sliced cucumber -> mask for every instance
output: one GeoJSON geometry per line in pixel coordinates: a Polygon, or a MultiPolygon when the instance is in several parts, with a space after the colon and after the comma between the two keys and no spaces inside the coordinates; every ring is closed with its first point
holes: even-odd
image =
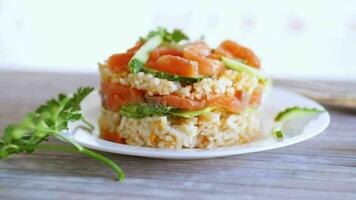
{"type": "Polygon", "coordinates": [[[274,138],[279,139],[284,139],[284,133],[281,129],[277,128],[276,128],[272,130],[272,134],[274,138]]]}
{"type": "Polygon", "coordinates": [[[131,72],[131,73],[135,74],[139,72],[143,69],[144,65],[147,61],[149,57],[149,52],[158,47],[163,41],[163,40],[162,36],[158,35],[151,38],[145,42],[143,46],[138,50],[130,61],[129,64],[129,68],[131,72]]]}
{"type": "Polygon", "coordinates": [[[225,57],[222,57],[222,61],[227,68],[237,71],[242,72],[244,72],[259,79],[260,81],[265,83],[269,83],[270,81],[267,77],[258,70],[243,63],[243,62],[233,59],[225,57]]]}
{"type": "Polygon", "coordinates": [[[206,107],[208,108],[205,108],[201,110],[191,111],[175,110],[171,111],[170,113],[171,115],[185,118],[190,118],[198,116],[212,111],[215,108],[210,107],[206,107]]]}
{"type": "Polygon", "coordinates": [[[318,114],[324,111],[314,108],[300,107],[296,106],[294,107],[290,107],[278,113],[276,117],[275,118],[275,122],[284,122],[288,120],[297,118],[302,117],[318,114]]]}
{"type": "Polygon", "coordinates": [[[189,84],[195,83],[201,81],[201,80],[206,77],[191,78],[193,77],[186,77],[175,75],[170,74],[163,72],[162,72],[155,70],[149,69],[145,67],[143,67],[141,71],[145,73],[151,74],[155,77],[172,81],[174,81],[189,84]]]}
{"type": "Polygon", "coordinates": [[[142,71],[143,72],[151,74],[155,77],[165,79],[172,81],[175,81],[189,84],[194,83],[201,81],[204,77],[199,77],[195,78],[189,77],[184,77],[176,75],[174,75],[159,71],[146,68],[144,65],[147,61],[149,58],[149,53],[160,45],[165,43],[162,35],[157,35],[148,39],[142,47],[138,50],[130,61],[129,64],[129,68],[131,72],[131,73],[135,74],[142,71]]]}
{"type": "Polygon", "coordinates": [[[275,124],[273,128],[272,129],[272,135],[277,139],[283,139],[286,135],[293,136],[300,133],[307,123],[308,123],[317,116],[324,111],[319,109],[313,108],[300,107],[294,106],[296,107],[290,107],[278,113],[274,120],[275,120],[275,124]]]}

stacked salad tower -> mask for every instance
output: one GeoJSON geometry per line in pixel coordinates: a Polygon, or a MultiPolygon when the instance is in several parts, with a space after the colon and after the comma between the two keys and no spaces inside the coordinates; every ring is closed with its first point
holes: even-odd
{"type": "Polygon", "coordinates": [[[113,142],[147,147],[170,148],[180,149],[185,148],[209,148],[236,145],[249,142],[261,136],[258,108],[260,106],[263,94],[270,81],[263,76],[260,71],[260,61],[253,51],[231,40],[225,40],[216,48],[211,48],[204,40],[190,41],[182,31],[176,29],[170,32],[160,27],[158,30],[150,32],[146,37],[141,38],[133,47],[122,53],[111,55],[105,63],[99,65],[101,80],[102,112],[99,121],[101,138],[113,142]]]}

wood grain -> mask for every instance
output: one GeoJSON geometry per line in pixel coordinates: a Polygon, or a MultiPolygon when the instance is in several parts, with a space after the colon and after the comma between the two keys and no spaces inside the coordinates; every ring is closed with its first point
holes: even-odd
{"type": "MultiPolygon", "coordinates": [[[[302,143],[279,149],[263,152],[222,158],[201,160],[160,160],[104,153],[119,164],[126,173],[127,178],[124,183],[118,183],[113,180],[114,175],[112,171],[98,162],[82,155],[39,151],[29,155],[16,155],[6,160],[0,162],[0,199],[108,199],[238,199],[356,199],[356,114],[329,108],[332,120],[330,127],[324,133],[317,137],[302,143]]],[[[2,132],[7,124],[19,120],[25,113],[30,111],[44,101],[60,92],[71,92],[79,86],[89,85],[98,86],[98,78],[94,75],[42,74],[11,72],[0,72],[0,131],[2,132]]],[[[288,81],[277,81],[277,85],[292,85],[288,81]]],[[[352,88],[356,88],[356,84],[352,82],[352,88]]],[[[345,83],[349,88],[351,83],[345,83]]],[[[344,83],[337,83],[342,87],[344,83]]]]}
{"type": "Polygon", "coordinates": [[[356,112],[356,91],[355,82],[347,81],[340,82],[330,81],[321,81],[301,80],[297,80],[281,81],[281,85],[279,80],[276,81],[276,83],[283,86],[285,89],[294,91],[300,93],[321,103],[330,106],[342,108],[351,110],[356,112]]]}

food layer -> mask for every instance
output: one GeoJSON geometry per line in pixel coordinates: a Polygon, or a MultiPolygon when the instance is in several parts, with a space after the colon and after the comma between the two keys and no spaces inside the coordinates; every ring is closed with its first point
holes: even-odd
{"type": "Polygon", "coordinates": [[[160,116],[146,117],[141,119],[137,119],[125,117],[121,117],[118,113],[110,111],[103,110],[99,122],[102,129],[102,136],[106,139],[111,141],[120,143],[124,141],[130,145],[152,147],[181,149],[182,148],[208,148],[230,146],[249,142],[261,136],[260,133],[260,124],[258,112],[248,110],[238,114],[229,114],[225,112],[214,111],[195,117],[189,118],[185,118],[170,116],[160,116]]]}
{"type": "Polygon", "coordinates": [[[259,135],[259,129],[258,108],[261,102],[264,91],[269,81],[259,72],[260,64],[258,57],[249,49],[231,40],[224,41],[216,48],[211,48],[205,41],[198,41],[181,43],[188,37],[179,30],[175,30],[171,33],[164,29],[159,29],[142,39],[124,53],[115,54],[109,57],[107,61],[99,66],[101,76],[102,114],[100,119],[101,137],[107,140],[134,145],[164,148],[206,148],[226,146],[248,142],[259,135]]]}

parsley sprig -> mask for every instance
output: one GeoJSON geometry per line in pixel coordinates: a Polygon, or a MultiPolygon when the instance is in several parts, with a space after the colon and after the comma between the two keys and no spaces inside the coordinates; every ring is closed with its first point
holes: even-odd
{"type": "Polygon", "coordinates": [[[81,111],[80,104],[87,95],[93,91],[93,88],[89,87],[85,87],[83,88],[79,88],[71,97],[61,94],[55,100],[55,98],[48,101],[42,105],[34,112],[28,113],[25,118],[18,123],[9,125],[5,128],[4,133],[0,141],[0,159],[4,159],[12,154],[23,153],[32,153],[35,149],[58,150],[69,152],[79,152],[98,160],[111,167],[116,173],[119,180],[124,180],[124,174],[120,168],[112,161],[106,157],[83,147],[70,137],[63,133],[64,131],[68,130],[68,123],[84,120],[84,118],[80,111],[81,111]],[[53,137],[72,145],[72,147],[68,146],[47,144],[42,144],[40,143],[50,138],[48,137],[53,137]]]}
{"type": "Polygon", "coordinates": [[[175,29],[171,32],[167,31],[167,29],[159,27],[157,30],[151,31],[149,32],[147,37],[145,38],[139,38],[144,41],[145,41],[158,35],[160,35],[163,39],[166,42],[170,42],[177,43],[183,40],[189,40],[189,37],[179,29],[175,29]]]}

